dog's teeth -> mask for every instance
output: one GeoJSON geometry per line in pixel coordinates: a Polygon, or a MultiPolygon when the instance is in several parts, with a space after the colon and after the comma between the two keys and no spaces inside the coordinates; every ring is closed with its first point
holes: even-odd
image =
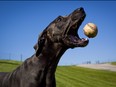
{"type": "Polygon", "coordinates": [[[85,40],[88,40],[88,38],[85,38],[85,40]]]}

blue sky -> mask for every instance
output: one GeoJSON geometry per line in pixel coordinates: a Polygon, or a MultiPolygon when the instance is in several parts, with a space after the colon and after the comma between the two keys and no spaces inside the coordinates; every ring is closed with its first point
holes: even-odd
{"type": "Polygon", "coordinates": [[[99,31],[98,30],[98,35],[94,38],[90,39],[90,42],[88,46],[84,48],[79,48],[71,49],[67,50],[63,56],[62,57],[59,64],[61,65],[68,64],[76,64],[85,63],[86,61],[90,61],[94,64],[98,60],[102,62],[107,61],[116,61],[116,10],[116,1],[34,1],[28,2],[30,1],[25,1],[5,2],[1,1],[0,4],[0,57],[3,58],[8,57],[8,59],[10,54],[11,59],[15,59],[17,60],[21,57],[20,55],[22,54],[23,61],[24,60],[34,54],[34,50],[33,47],[36,42],[37,42],[38,36],[48,25],[48,24],[54,20],[57,16],[62,15],[64,16],[69,14],[74,10],[79,7],[83,7],[84,8],[87,15],[84,21],[79,30],[79,36],[82,37],[86,37],[83,32],[83,28],[86,23],[91,22],[95,23],[98,27],[99,31]]]}

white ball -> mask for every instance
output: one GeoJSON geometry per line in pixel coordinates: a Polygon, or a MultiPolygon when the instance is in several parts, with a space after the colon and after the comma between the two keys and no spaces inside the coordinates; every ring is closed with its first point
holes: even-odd
{"type": "Polygon", "coordinates": [[[93,23],[88,23],[84,26],[83,31],[84,29],[84,33],[87,37],[92,38],[93,38],[97,35],[98,31],[98,30],[97,26],[93,23]]]}

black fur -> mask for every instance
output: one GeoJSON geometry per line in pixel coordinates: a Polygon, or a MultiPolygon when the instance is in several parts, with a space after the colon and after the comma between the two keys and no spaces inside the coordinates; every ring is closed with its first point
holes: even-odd
{"type": "Polygon", "coordinates": [[[18,68],[11,72],[5,73],[6,72],[1,72],[0,75],[0,87],[56,87],[55,73],[57,65],[61,57],[68,48],[80,47],[84,47],[88,44],[88,40],[86,39],[80,39],[79,35],[77,33],[79,27],[84,19],[86,14],[85,13],[83,8],[79,8],[77,9],[67,16],[64,17],[60,16],[50,23],[47,28],[43,31],[39,38],[37,43],[34,47],[35,51],[35,54],[26,60],[25,60],[23,64],[18,67],[18,68]]]}

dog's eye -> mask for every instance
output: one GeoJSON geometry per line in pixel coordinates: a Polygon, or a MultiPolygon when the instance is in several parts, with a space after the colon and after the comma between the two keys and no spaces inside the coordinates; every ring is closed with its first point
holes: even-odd
{"type": "Polygon", "coordinates": [[[57,19],[57,23],[58,22],[62,21],[62,17],[60,17],[57,19]]]}
{"type": "Polygon", "coordinates": [[[57,22],[59,22],[63,19],[60,18],[58,18],[57,22]]]}

